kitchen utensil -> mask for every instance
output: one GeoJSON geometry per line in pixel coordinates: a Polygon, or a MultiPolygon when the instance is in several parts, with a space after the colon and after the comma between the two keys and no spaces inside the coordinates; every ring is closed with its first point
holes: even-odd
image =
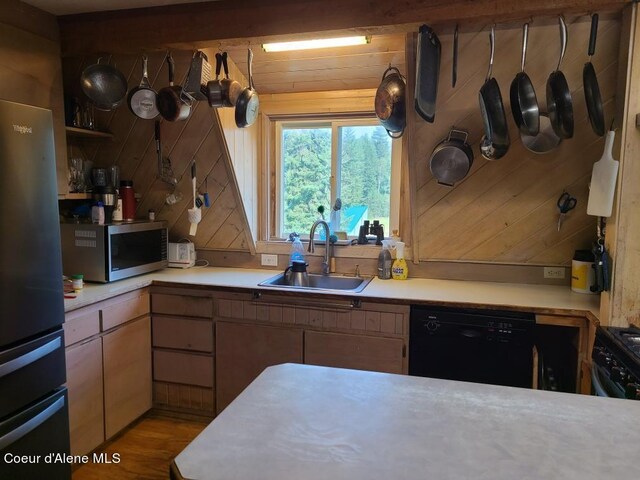
{"type": "Polygon", "coordinates": [[[522,50],[521,63],[521,70],[516,76],[512,82],[510,88],[510,98],[511,108],[514,120],[520,131],[526,134],[534,136],[538,134],[540,125],[539,110],[535,90],[529,77],[525,72],[525,65],[528,37],[529,23],[524,23],[523,28],[522,50]]]}
{"type": "Polygon", "coordinates": [[[128,107],[133,114],[142,119],[154,119],[159,113],[156,103],[157,95],[156,91],[151,88],[148,78],[148,59],[147,55],[142,55],[142,78],[139,86],[131,89],[128,95],[128,107]]]}
{"type": "Polygon", "coordinates": [[[612,124],[612,128],[607,135],[603,155],[593,166],[587,209],[587,214],[602,217],[607,217],[611,216],[612,212],[619,162],[614,159],[612,155],[613,146],[615,138],[615,132],[612,124]]]}
{"type": "Polygon", "coordinates": [[[451,129],[447,138],[438,144],[431,155],[429,167],[432,174],[439,184],[447,186],[452,186],[466,176],[471,167],[474,157],[473,151],[469,144],[467,144],[468,132],[454,129],[451,129]]]}
{"type": "Polygon", "coordinates": [[[520,131],[520,137],[522,142],[526,149],[533,153],[540,154],[548,153],[558,147],[562,140],[561,138],[557,136],[553,129],[549,118],[547,112],[540,112],[540,128],[538,134],[534,136],[529,135],[520,131]]]}
{"type": "Polygon", "coordinates": [[[572,138],[574,130],[574,121],[572,99],[571,93],[566,78],[560,69],[566,50],[568,36],[566,24],[563,17],[559,16],[561,47],[560,55],[557,68],[548,78],[546,86],[546,93],[547,109],[552,126],[557,136],[564,139],[572,138]]]}
{"type": "Polygon", "coordinates": [[[249,86],[241,92],[236,102],[235,109],[235,118],[236,124],[239,128],[243,128],[252,125],[257,118],[259,107],[259,99],[253,83],[252,68],[253,53],[251,49],[248,49],[248,64],[249,86]]]}
{"type": "Polygon", "coordinates": [[[81,88],[84,93],[96,107],[101,110],[108,111],[115,109],[123,103],[127,94],[127,81],[123,74],[113,66],[106,64],[100,64],[101,58],[99,58],[97,63],[89,66],[83,70],[80,79],[81,88]]]}
{"type": "Polygon", "coordinates": [[[428,122],[433,123],[435,118],[435,112],[441,55],[441,44],[434,30],[427,25],[422,25],[419,30],[417,49],[416,81],[415,90],[415,107],[416,111],[422,118],[428,122]]]}
{"type": "Polygon", "coordinates": [[[155,139],[157,156],[158,170],[158,178],[165,183],[175,188],[178,182],[172,169],[171,161],[169,157],[163,157],[162,153],[161,134],[161,130],[160,121],[155,121],[155,139]]]}
{"type": "Polygon", "coordinates": [[[590,121],[593,131],[600,136],[604,136],[605,132],[603,104],[596,74],[591,59],[595,52],[598,24],[598,14],[593,14],[592,19],[588,51],[589,61],[584,65],[583,72],[583,83],[586,103],[590,121]]]}
{"type": "Polygon", "coordinates": [[[375,101],[375,107],[376,115],[390,137],[394,138],[398,138],[403,135],[406,124],[406,111],[405,102],[406,82],[405,78],[396,67],[389,66],[383,74],[381,83],[376,92],[375,101]]]}
{"type": "Polygon", "coordinates": [[[207,87],[208,83],[211,79],[211,66],[205,53],[201,51],[196,51],[193,56],[188,75],[183,89],[196,100],[203,101],[208,99],[207,92],[207,87]]]}
{"type": "Polygon", "coordinates": [[[157,95],[157,107],[161,116],[169,121],[178,121],[185,120],[189,116],[191,109],[191,101],[180,86],[174,85],[175,63],[169,51],[166,58],[169,74],[169,86],[162,88],[157,95]]]}
{"type": "Polygon", "coordinates": [[[189,236],[195,236],[197,231],[197,226],[201,219],[201,210],[197,207],[196,202],[197,197],[196,186],[196,165],[194,160],[191,167],[192,184],[193,198],[193,208],[188,209],[188,218],[190,223],[190,227],[189,236]]]}
{"type": "Polygon", "coordinates": [[[557,206],[559,210],[559,216],[557,228],[558,233],[561,229],[561,226],[567,213],[575,208],[577,204],[576,198],[572,197],[569,193],[565,191],[560,196],[557,201],[557,206]]]}
{"type": "Polygon", "coordinates": [[[492,72],[495,49],[495,26],[492,26],[489,37],[490,41],[490,57],[489,66],[484,85],[481,88],[479,94],[479,102],[484,126],[485,134],[481,140],[480,149],[483,157],[488,160],[496,160],[502,157],[507,153],[510,142],[502,97],[499,86],[496,79],[492,77],[492,72]]]}
{"type": "Polygon", "coordinates": [[[207,96],[208,102],[210,107],[215,108],[224,107],[224,101],[222,91],[222,86],[220,78],[220,74],[222,66],[222,54],[218,52],[215,54],[216,62],[215,75],[215,79],[208,82],[207,85],[207,96]]]}
{"type": "Polygon", "coordinates": [[[227,52],[222,52],[222,62],[225,78],[220,80],[222,91],[223,107],[232,107],[236,106],[238,100],[243,91],[243,87],[235,80],[230,79],[229,75],[228,60],[228,56],[227,52]]]}
{"type": "Polygon", "coordinates": [[[458,32],[459,28],[457,24],[456,24],[454,32],[453,45],[453,50],[452,73],[452,88],[456,87],[457,77],[457,73],[458,51],[458,32]]]}

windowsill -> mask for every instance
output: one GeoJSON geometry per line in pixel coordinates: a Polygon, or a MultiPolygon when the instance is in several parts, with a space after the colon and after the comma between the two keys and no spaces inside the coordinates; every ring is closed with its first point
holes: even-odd
{"type": "MultiPolygon", "coordinates": [[[[365,245],[347,245],[345,246],[335,245],[333,249],[333,256],[339,258],[364,258],[377,259],[382,246],[377,246],[373,243],[365,245]]],[[[272,254],[289,255],[291,250],[291,242],[282,240],[280,241],[273,240],[271,241],[256,241],[256,254],[272,254]]],[[[316,249],[314,254],[307,254],[309,255],[320,256],[324,255],[324,246],[316,244],[316,249]]],[[[411,259],[411,252],[409,248],[405,248],[405,259],[411,259]]],[[[308,244],[308,240],[301,240],[305,247],[305,252],[308,244]]]]}

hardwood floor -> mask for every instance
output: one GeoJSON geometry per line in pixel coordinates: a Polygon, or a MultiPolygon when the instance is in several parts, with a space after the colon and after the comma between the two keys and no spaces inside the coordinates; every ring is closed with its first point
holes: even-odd
{"type": "Polygon", "coordinates": [[[172,418],[161,414],[149,413],[121,433],[113,440],[95,453],[105,453],[109,459],[116,453],[120,455],[120,462],[108,464],[104,463],[90,463],[81,466],[73,472],[72,480],[142,480],[169,479],[169,464],[181,450],[207,426],[208,422],[172,418]]]}

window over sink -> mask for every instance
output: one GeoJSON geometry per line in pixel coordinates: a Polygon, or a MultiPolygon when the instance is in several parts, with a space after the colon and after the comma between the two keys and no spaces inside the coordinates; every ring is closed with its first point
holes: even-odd
{"type": "Polygon", "coordinates": [[[307,236],[313,222],[319,218],[318,207],[324,206],[324,219],[331,223],[332,230],[345,232],[350,237],[357,237],[359,226],[366,220],[379,220],[384,226],[386,236],[398,226],[400,183],[400,141],[393,141],[375,118],[324,118],[287,119],[275,122],[275,160],[272,166],[274,177],[272,197],[275,201],[274,220],[270,237],[274,239],[286,239],[291,231],[307,236]],[[338,198],[341,202],[341,209],[332,212],[338,198]]]}

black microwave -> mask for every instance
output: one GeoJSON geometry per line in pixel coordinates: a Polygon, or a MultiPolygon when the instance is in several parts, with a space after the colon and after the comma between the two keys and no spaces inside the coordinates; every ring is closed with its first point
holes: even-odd
{"type": "Polygon", "coordinates": [[[95,224],[65,223],[61,224],[63,271],[66,275],[83,274],[85,281],[105,283],[151,272],[168,266],[167,252],[168,246],[168,235],[166,222],[158,221],[138,221],[118,224],[99,225],[95,224]]]}

